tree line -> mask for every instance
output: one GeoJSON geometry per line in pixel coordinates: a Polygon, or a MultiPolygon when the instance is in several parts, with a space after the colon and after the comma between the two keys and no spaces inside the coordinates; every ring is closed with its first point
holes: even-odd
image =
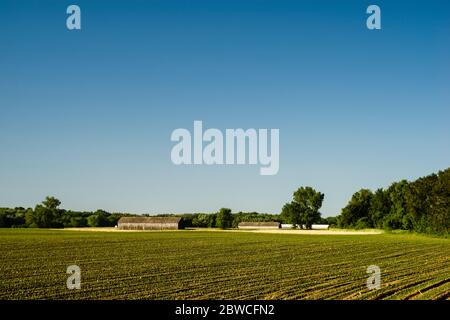
{"type": "MultiPolygon", "coordinates": [[[[25,227],[34,228],[59,228],[82,227],[112,227],[116,226],[119,219],[124,216],[151,216],[148,214],[140,215],[128,213],[111,213],[100,209],[93,212],[83,212],[67,210],[59,208],[61,204],[60,200],[49,196],[40,204],[36,205],[34,209],[21,207],[11,208],[0,208],[0,228],[21,228],[25,227]]],[[[244,213],[246,212],[231,213],[231,209],[226,208],[222,208],[216,213],[171,214],[160,214],[155,216],[173,216],[182,217],[186,226],[191,227],[230,228],[236,228],[241,221],[275,221],[279,220],[279,215],[267,214],[254,212],[244,213]]]]}
{"type": "MultiPolygon", "coordinates": [[[[100,209],[93,212],[83,212],[67,210],[59,208],[62,202],[54,197],[48,197],[40,204],[36,205],[34,209],[18,207],[14,208],[0,208],[0,228],[20,227],[41,228],[59,228],[82,227],[112,227],[116,226],[119,219],[124,216],[150,216],[149,214],[139,215],[127,213],[111,213],[100,209]]],[[[240,222],[268,222],[275,221],[283,223],[298,223],[303,224],[303,221],[308,221],[307,224],[327,221],[320,218],[320,214],[313,214],[315,220],[304,220],[302,211],[294,210],[301,208],[296,206],[288,214],[273,214],[253,212],[242,212],[232,213],[231,209],[227,208],[221,208],[217,213],[197,213],[175,214],[161,214],[155,215],[161,217],[174,216],[183,218],[185,227],[216,228],[237,228],[240,222]],[[297,218],[297,211],[302,216],[297,218]]],[[[309,217],[309,212],[304,217],[309,217]]]]}
{"type": "Polygon", "coordinates": [[[375,228],[391,230],[397,229],[413,231],[421,233],[448,235],[450,230],[450,168],[443,171],[423,177],[411,182],[404,180],[392,183],[387,189],[379,188],[374,192],[368,189],[361,189],[353,195],[347,206],[343,208],[341,214],[337,218],[337,225],[342,228],[375,228]]]}
{"type": "Polygon", "coordinates": [[[228,208],[221,208],[217,213],[190,213],[178,215],[176,214],[161,214],[155,216],[175,216],[183,218],[185,227],[208,228],[220,228],[224,229],[231,228],[237,228],[240,222],[262,222],[281,221],[280,215],[254,212],[242,212],[232,213],[232,210],[228,208]]]}
{"type": "Polygon", "coordinates": [[[0,227],[4,228],[19,227],[42,228],[56,228],[79,227],[106,227],[115,226],[120,217],[125,216],[129,216],[129,214],[111,213],[101,210],[97,210],[94,212],[82,212],[60,209],[59,207],[61,203],[59,200],[53,197],[48,197],[40,204],[36,205],[34,209],[30,207],[26,209],[22,207],[10,208],[0,208],[0,227]]]}
{"type": "MultiPolygon", "coordinates": [[[[156,216],[173,216],[182,217],[187,227],[236,228],[240,222],[267,222],[272,221],[291,224],[295,227],[310,229],[313,224],[321,223],[342,228],[354,228],[358,229],[375,228],[391,230],[400,229],[423,233],[448,235],[450,228],[450,168],[443,171],[420,178],[412,182],[404,180],[391,184],[387,189],[379,188],[374,192],[368,189],[362,189],[354,194],[339,216],[323,218],[320,211],[324,198],[324,194],[310,187],[301,187],[293,193],[293,200],[283,206],[280,214],[274,214],[251,212],[242,212],[232,213],[230,208],[222,208],[215,213],[171,214],[161,214],[156,216]]],[[[0,208],[0,227],[27,227],[50,228],[85,227],[114,227],[122,216],[139,216],[131,213],[112,213],[102,210],[97,210],[93,212],[82,212],[60,209],[61,202],[53,197],[48,197],[40,204],[36,205],[34,209],[30,208],[0,208]]]]}

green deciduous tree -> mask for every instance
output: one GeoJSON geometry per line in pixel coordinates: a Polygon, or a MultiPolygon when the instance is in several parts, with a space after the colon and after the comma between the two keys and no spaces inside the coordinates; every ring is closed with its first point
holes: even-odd
{"type": "Polygon", "coordinates": [[[192,219],[192,226],[195,227],[215,227],[216,223],[215,217],[217,216],[214,214],[198,213],[200,214],[195,214],[193,218],[192,219]]]}
{"type": "Polygon", "coordinates": [[[383,219],[389,214],[391,206],[390,200],[387,194],[383,189],[379,188],[373,195],[371,201],[369,212],[369,217],[372,223],[373,227],[378,228],[383,228],[383,219]]]}
{"type": "Polygon", "coordinates": [[[54,197],[47,196],[45,200],[42,203],[43,206],[47,208],[52,210],[56,210],[61,204],[61,203],[62,202],[54,197]]]}
{"type": "Polygon", "coordinates": [[[25,218],[27,224],[31,227],[45,228],[58,227],[62,227],[61,219],[61,210],[58,209],[58,207],[61,203],[59,200],[53,197],[46,197],[42,204],[36,206],[33,212],[27,213],[25,218]]]}
{"type": "Polygon", "coordinates": [[[97,210],[94,214],[90,215],[87,219],[87,225],[91,227],[105,227],[110,225],[110,223],[108,219],[109,213],[105,211],[101,210],[97,210]]]}
{"type": "Polygon", "coordinates": [[[369,211],[371,206],[371,202],[373,194],[370,190],[366,189],[362,189],[354,194],[353,195],[347,206],[343,208],[341,214],[339,218],[339,227],[356,227],[358,222],[358,228],[367,228],[372,226],[372,222],[369,217],[369,211]]]}
{"type": "Polygon", "coordinates": [[[225,208],[221,208],[217,214],[216,219],[216,227],[224,229],[229,228],[232,226],[233,218],[231,213],[231,209],[225,208]]]}
{"type": "Polygon", "coordinates": [[[284,205],[282,209],[281,216],[282,220],[292,224],[295,226],[300,226],[305,225],[306,229],[310,229],[313,223],[320,222],[321,217],[319,210],[321,208],[324,197],[324,194],[317,191],[310,187],[302,187],[293,193],[293,201],[284,205]]]}

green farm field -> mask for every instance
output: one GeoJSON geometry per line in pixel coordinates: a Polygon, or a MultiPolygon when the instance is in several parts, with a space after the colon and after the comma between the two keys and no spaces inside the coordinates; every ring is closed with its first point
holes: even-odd
{"type": "Polygon", "coordinates": [[[244,232],[197,231],[131,232],[94,232],[59,230],[17,229],[0,229],[0,299],[450,299],[450,239],[405,234],[326,235],[272,234],[244,232]],[[78,265],[81,269],[81,290],[68,290],[66,286],[68,265],[78,265]],[[365,282],[369,276],[366,272],[368,265],[378,265],[381,269],[381,289],[369,291],[365,282]]]}

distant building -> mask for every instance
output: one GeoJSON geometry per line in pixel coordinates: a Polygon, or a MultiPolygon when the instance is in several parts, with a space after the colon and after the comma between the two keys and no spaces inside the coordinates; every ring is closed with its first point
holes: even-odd
{"type": "Polygon", "coordinates": [[[121,217],[118,222],[118,229],[123,230],[175,230],[184,228],[182,218],[176,217],[121,217]]]}
{"type": "Polygon", "coordinates": [[[242,222],[238,224],[238,228],[241,229],[276,229],[280,228],[280,223],[278,222],[242,222]]]}
{"type": "Polygon", "coordinates": [[[329,229],[329,225],[327,224],[312,224],[311,229],[316,230],[327,230],[329,229]]]}
{"type": "MultiPolygon", "coordinates": [[[[327,224],[312,224],[311,229],[314,230],[327,230],[329,229],[329,225],[327,224]]],[[[284,229],[293,229],[294,227],[294,225],[292,224],[281,224],[281,228],[284,229]]],[[[302,229],[306,229],[306,225],[302,225],[302,229]]],[[[300,226],[298,226],[296,227],[300,229],[300,226]]]]}

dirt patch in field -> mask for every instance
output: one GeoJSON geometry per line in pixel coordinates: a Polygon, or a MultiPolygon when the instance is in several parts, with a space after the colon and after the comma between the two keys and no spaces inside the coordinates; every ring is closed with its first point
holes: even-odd
{"type": "Polygon", "coordinates": [[[76,231],[84,231],[101,232],[105,232],[130,231],[134,231],[132,230],[119,230],[118,228],[112,227],[78,227],[80,228],[75,227],[73,228],[55,229],[56,230],[76,231]]]}
{"type": "MultiPolygon", "coordinates": [[[[128,230],[120,229],[113,227],[68,227],[70,228],[58,229],[52,229],[55,230],[76,231],[95,232],[171,232],[178,231],[180,230],[174,229],[154,230],[128,230]]],[[[184,230],[190,230],[188,229],[180,229],[181,231],[184,230]]]]}
{"type": "MultiPolygon", "coordinates": [[[[384,232],[381,230],[323,230],[303,230],[281,229],[232,229],[224,230],[212,228],[189,228],[185,230],[196,231],[228,232],[247,232],[260,233],[283,234],[318,235],[367,235],[380,234],[384,232]]],[[[75,228],[55,229],[58,230],[76,231],[97,232],[163,232],[178,231],[176,230],[119,230],[118,228],[110,227],[86,227],[82,228],[75,228]]]]}
{"type": "Polygon", "coordinates": [[[246,232],[264,233],[285,234],[294,234],[317,235],[363,235],[380,234],[384,232],[380,230],[353,231],[355,230],[295,230],[271,229],[267,230],[261,229],[254,229],[250,230],[239,230],[246,232]]]}
{"type": "Polygon", "coordinates": [[[385,232],[382,230],[374,229],[352,230],[339,229],[319,230],[313,230],[291,229],[257,229],[259,228],[251,229],[229,229],[225,230],[214,228],[193,228],[189,230],[198,231],[226,232],[247,232],[260,233],[283,234],[293,234],[316,235],[372,235],[381,234],[385,232]]]}

